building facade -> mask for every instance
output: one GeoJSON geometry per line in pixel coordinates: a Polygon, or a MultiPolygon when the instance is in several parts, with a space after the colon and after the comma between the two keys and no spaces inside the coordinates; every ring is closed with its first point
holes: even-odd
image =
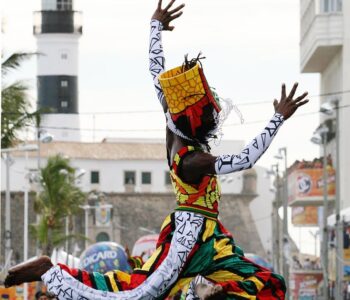
{"type": "Polygon", "coordinates": [[[300,64],[301,72],[306,73],[320,73],[320,107],[325,103],[331,103],[338,100],[339,110],[339,119],[335,121],[335,114],[330,116],[320,113],[320,125],[324,124],[329,128],[327,152],[332,154],[333,163],[340,172],[340,196],[341,208],[345,208],[350,206],[350,187],[347,180],[350,176],[350,158],[348,154],[350,150],[350,134],[348,128],[350,128],[349,107],[350,109],[350,1],[344,0],[300,0],[300,18],[301,22],[300,31],[300,64]],[[339,123],[339,158],[336,157],[335,132],[335,122],[339,123]]]}
{"type": "MultiPolygon", "coordinates": [[[[70,158],[72,166],[77,169],[77,173],[84,169],[85,174],[77,179],[77,183],[87,195],[87,203],[90,207],[76,215],[75,230],[83,234],[88,233],[89,243],[106,240],[112,240],[131,247],[138,238],[148,233],[158,232],[164,218],[176,205],[166,162],[165,143],[161,140],[120,140],[106,140],[100,143],[56,142],[41,145],[40,150],[41,167],[45,166],[47,158],[56,154],[60,154],[70,158]],[[105,203],[112,209],[103,211],[105,219],[101,221],[101,211],[98,206],[102,208],[105,203]],[[85,224],[88,224],[86,232],[85,224]]],[[[272,244],[272,228],[271,220],[272,202],[274,195],[270,190],[270,179],[264,177],[264,168],[256,166],[253,170],[226,175],[221,177],[223,194],[220,206],[220,217],[225,226],[232,232],[237,242],[247,252],[252,252],[266,257],[271,252],[272,244]]],[[[28,151],[28,159],[23,153],[13,153],[13,163],[10,168],[11,210],[12,245],[19,246],[23,244],[23,191],[28,178],[27,173],[37,173],[38,153],[28,151]]],[[[213,148],[214,153],[239,153],[243,145],[241,141],[223,141],[219,148],[213,148]]],[[[35,215],[33,209],[33,204],[37,183],[33,180],[30,184],[30,200],[29,223],[35,223],[35,215]]],[[[2,178],[5,179],[6,166],[2,160],[2,178]]],[[[21,250],[16,249],[14,255],[20,259],[22,255],[21,250]]],[[[1,189],[4,194],[6,187],[6,180],[2,180],[1,189]]],[[[82,251],[86,245],[82,241],[78,246],[82,251]]],[[[31,245],[33,252],[36,245],[31,245]]]]}

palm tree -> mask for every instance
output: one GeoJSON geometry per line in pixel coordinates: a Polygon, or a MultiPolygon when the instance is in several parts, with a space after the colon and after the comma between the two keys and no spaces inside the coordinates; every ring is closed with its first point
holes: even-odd
{"type": "Polygon", "coordinates": [[[35,117],[38,112],[29,113],[31,107],[27,93],[29,88],[25,82],[21,80],[18,80],[8,85],[4,80],[11,70],[12,71],[18,69],[23,61],[28,59],[36,53],[14,53],[2,62],[1,71],[2,78],[1,103],[2,112],[1,117],[1,148],[8,148],[15,145],[19,139],[18,134],[24,127],[28,126],[35,117]]]}
{"type": "Polygon", "coordinates": [[[40,215],[40,223],[32,226],[33,232],[39,242],[44,254],[50,255],[54,247],[60,246],[68,239],[77,238],[78,235],[65,236],[64,227],[64,222],[66,217],[70,218],[76,214],[79,210],[79,206],[85,201],[85,194],[79,188],[75,186],[75,170],[70,164],[69,159],[65,158],[59,155],[48,158],[48,163],[41,171],[41,179],[42,191],[36,199],[34,207],[35,211],[40,215]]]}

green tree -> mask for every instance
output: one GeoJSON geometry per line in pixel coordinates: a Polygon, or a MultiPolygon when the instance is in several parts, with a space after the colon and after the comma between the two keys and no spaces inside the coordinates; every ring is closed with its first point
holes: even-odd
{"type": "Polygon", "coordinates": [[[34,208],[36,212],[40,216],[40,220],[38,224],[32,226],[32,231],[38,240],[41,248],[44,254],[51,255],[53,248],[62,245],[68,239],[77,238],[80,236],[74,234],[67,236],[65,234],[65,218],[67,217],[71,220],[74,215],[80,210],[79,206],[85,202],[85,195],[75,184],[75,170],[70,164],[69,159],[65,158],[60,155],[57,155],[49,158],[46,166],[41,171],[41,176],[40,181],[42,186],[42,190],[36,199],[34,208]]]}
{"type": "Polygon", "coordinates": [[[8,148],[14,146],[19,140],[18,133],[33,122],[38,113],[34,112],[30,113],[29,111],[31,107],[28,97],[29,86],[22,80],[18,80],[10,84],[6,83],[6,77],[10,72],[18,69],[23,61],[28,59],[36,53],[14,53],[2,62],[1,73],[2,77],[1,104],[2,111],[1,118],[1,148],[8,148]]]}

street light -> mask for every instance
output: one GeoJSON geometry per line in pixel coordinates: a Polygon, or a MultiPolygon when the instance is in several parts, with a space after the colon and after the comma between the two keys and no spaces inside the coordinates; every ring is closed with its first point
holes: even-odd
{"type": "Polygon", "coordinates": [[[41,129],[38,129],[37,136],[37,140],[38,158],[38,170],[40,173],[41,165],[41,151],[40,144],[43,143],[48,143],[52,142],[54,137],[49,133],[45,130],[41,129]]]}
{"type": "MultiPolygon", "coordinates": [[[[289,242],[288,229],[288,183],[287,168],[288,170],[287,163],[287,147],[283,147],[278,149],[278,154],[274,156],[275,158],[280,160],[284,159],[285,170],[284,179],[285,177],[284,183],[284,187],[283,208],[283,240],[284,244],[289,242]]],[[[283,275],[287,284],[289,283],[289,257],[290,253],[286,253],[289,251],[285,251],[284,253],[283,268],[283,275]]],[[[288,250],[287,245],[283,245],[285,246],[284,248],[288,250]]]]}
{"type": "Polygon", "coordinates": [[[320,112],[330,116],[335,113],[336,131],[335,129],[336,147],[336,189],[335,210],[335,214],[336,218],[335,222],[336,240],[336,275],[335,273],[336,283],[335,292],[336,300],[341,300],[342,298],[343,269],[343,265],[342,261],[343,257],[343,238],[342,225],[340,219],[340,150],[339,137],[340,133],[339,126],[339,99],[334,99],[321,105],[320,112]]]}
{"type": "Polygon", "coordinates": [[[270,190],[271,192],[275,192],[275,201],[273,202],[272,213],[272,218],[273,222],[272,226],[273,248],[273,263],[275,270],[280,270],[280,255],[281,251],[280,246],[280,221],[278,213],[278,210],[280,202],[279,184],[280,180],[279,175],[279,168],[278,164],[271,165],[271,169],[266,171],[266,173],[265,173],[267,177],[274,176],[275,178],[275,188],[271,187],[270,190]]]}
{"type": "Polygon", "coordinates": [[[328,284],[328,228],[327,224],[328,208],[328,195],[327,162],[326,148],[327,142],[327,135],[329,131],[327,126],[323,125],[315,131],[310,141],[318,145],[323,145],[323,206],[322,227],[323,225],[322,234],[322,257],[321,261],[323,268],[323,286],[324,290],[323,292],[324,296],[324,300],[328,300],[328,289],[329,291],[328,284]]]}
{"type": "MultiPolygon", "coordinates": [[[[6,166],[6,184],[5,207],[5,260],[9,259],[11,252],[12,247],[11,244],[12,235],[11,228],[11,212],[10,189],[10,167],[14,162],[10,156],[10,152],[24,152],[37,151],[36,145],[29,144],[27,145],[23,145],[15,148],[11,148],[1,149],[1,154],[6,154],[5,160],[6,166]]],[[[27,160],[27,154],[26,157],[27,160]]]]}

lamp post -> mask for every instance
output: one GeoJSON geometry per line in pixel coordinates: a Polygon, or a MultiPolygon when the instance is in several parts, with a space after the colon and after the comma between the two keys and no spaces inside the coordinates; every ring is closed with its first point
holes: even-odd
{"type": "Polygon", "coordinates": [[[9,256],[12,252],[12,247],[11,242],[12,238],[11,225],[11,211],[10,188],[10,166],[12,165],[13,161],[10,156],[10,152],[22,152],[37,151],[36,145],[29,145],[31,144],[13,148],[1,149],[1,154],[5,154],[6,172],[6,182],[5,205],[5,260],[9,260],[9,256]]]}
{"type": "Polygon", "coordinates": [[[284,186],[283,209],[283,244],[284,248],[288,251],[284,251],[283,268],[283,275],[285,279],[287,286],[289,282],[289,256],[290,254],[288,250],[289,237],[288,232],[288,183],[287,168],[288,170],[287,163],[287,147],[283,147],[278,150],[278,154],[274,156],[276,159],[280,159],[280,160],[284,159],[285,174],[284,175],[284,186]]]}
{"type": "Polygon", "coordinates": [[[320,112],[325,114],[329,116],[335,112],[335,116],[336,128],[335,132],[336,144],[336,189],[335,210],[335,214],[336,218],[335,222],[336,240],[336,272],[335,276],[336,280],[335,293],[336,300],[342,300],[343,288],[342,290],[343,280],[343,233],[342,222],[340,219],[340,207],[341,209],[340,200],[340,150],[339,137],[340,133],[339,126],[339,99],[334,99],[321,105],[320,112]]]}
{"type": "Polygon", "coordinates": [[[279,168],[278,164],[275,164],[271,166],[271,169],[266,172],[267,177],[268,176],[274,176],[275,178],[275,188],[271,188],[271,190],[275,192],[275,199],[273,203],[272,212],[272,229],[273,249],[273,265],[275,270],[280,270],[280,222],[278,212],[278,208],[280,207],[280,203],[279,182],[280,181],[279,174],[279,168]]]}
{"type": "Polygon", "coordinates": [[[327,157],[327,152],[326,148],[327,144],[327,139],[328,127],[323,126],[316,130],[311,139],[312,142],[318,145],[322,144],[323,148],[323,202],[322,231],[322,245],[321,249],[322,251],[322,255],[321,261],[323,269],[323,288],[324,300],[328,300],[329,291],[328,282],[328,228],[327,224],[328,208],[328,190],[327,157]]]}
{"type": "Polygon", "coordinates": [[[40,173],[41,165],[41,149],[40,147],[41,143],[49,143],[53,141],[53,135],[42,129],[38,128],[37,135],[37,140],[38,158],[38,170],[40,173]]]}

